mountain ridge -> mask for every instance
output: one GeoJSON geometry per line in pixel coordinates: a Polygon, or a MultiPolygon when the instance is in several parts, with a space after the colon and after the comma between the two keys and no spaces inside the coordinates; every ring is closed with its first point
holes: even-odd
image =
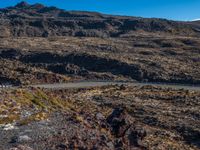
{"type": "Polygon", "coordinates": [[[138,32],[143,33],[155,33],[175,35],[200,36],[200,27],[198,22],[189,22],[173,21],[165,19],[153,18],[146,18],[125,16],[121,16],[102,14],[97,12],[75,11],[67,11],[51,6],[52,7],[47,7],[39,3],[31,5],[25,2],[21,2],[13,7],[9,7],[0,9],[0,18],[1,22],[0,27],[0,33],[1,37],[38,37],[61,36],[90,37],[122,37],[126,35],[130,36],[138,32]]]}

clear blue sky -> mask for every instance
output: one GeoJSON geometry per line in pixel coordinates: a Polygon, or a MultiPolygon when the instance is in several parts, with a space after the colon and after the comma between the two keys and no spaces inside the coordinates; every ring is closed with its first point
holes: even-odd
{"type": "MultiPolygon", "coordinates": [[[[176,20],[192,20],[200,18],[200,0],[27,0],[25,1],[32,4],[37,3],[41,3],[45,5],[51,6],[55,6],[63,9],[70,10],[79,10],[94,11],[109,14],[125,15],[132,16],[150,17],[164,18],[176,20]]],[[[1,8],[14,5],[22,0],[0,0],[0,6],[1,8]]]]}

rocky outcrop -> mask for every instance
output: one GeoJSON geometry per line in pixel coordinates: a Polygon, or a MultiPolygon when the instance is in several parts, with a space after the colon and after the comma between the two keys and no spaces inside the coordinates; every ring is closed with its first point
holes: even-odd
{"type": "Polygon", "coordinates": [[[115,75],[120,75],[129,76],[134,79],[141,81],[143,78],[143,73],[139,66],[135,65],[131,65],[113,59],[109,59],[98,57],[94,55],[82,54],[68,54],[64,56],[56,55],[58,54],[44,53],[37,53],[33,55],[26,55],[22,57],[21,56],[21,61],[26,62],[24,63],[41,64],[45,64],[49,65],[49,69],[56,72],[56,73],[60,73],[71,74],[72,72],[82,74],[87,73],[87,71],[86,70],[97,72],[110,72],[115,75]],[[85,69],[79,70],[81,69],[76,67],[72,69],[72,68],[75,65],[85,69]],[[68,65],[70,64],[75,64],[73,65],[68,65]],[[61,65],[56,65],[59,64],[61,65]]]}
{"type": "Polygon", "coordinates": [[[16,49],[2,49],[4,50],[0,50],[0,58],[11,59],[18,59],[21,55],[21,51],[16,49]]]}
{"type": "Polygon", "coordinates": [[[1,75],[0,76],[0,88],[2,86],[13,85],[17,85],[17,86],[21,84],[21,82],[17,79],[16,79],[5,77],[1,75]]]}
{"type": "Polygon", "coordinates": [[[114,59],[96,56],[97,55],[91,55],[84,53],[69,53],[62,55],[56,53],[44,52],[38,52],[36,53],[28,54],[21,57],[20,56],[20,61],[24,63],[33,64],[31,65],[39,67],[38,66],[47,68],[47,69],[56,73],[63,74],[70,74],[75,75],[86,76],[89,72],[90,71],[100,73],[110,73],[114,75],[128,77],[138,81],[149,82],[164,82],[168,83],[195,84],[199,84],[200,82],[197,80],[193,79],[193,77],[179,73],[172,75],[174,76],[168,75],[164,77],[158,72],[152,72],[148,70],[149,69],[139,64],[132,64],[124,62],[114,59]]]}
{"type": "Polygon", "coordinates": [[[138,128],[134,123],[132,119],[123,108],[115,108],[112,113],[108,116],[107,121],[107,122],[109,125],[111,132],[117,139],[115,142],[115,147],[116,149],[123,148],[124,144],[128,145],[129,148],[139,147],[143,149],[145,149],[145,147],[141,145],[141,142],[147,134],[145,130],[145,129],[142,128],[138,126],[138,128]]]}

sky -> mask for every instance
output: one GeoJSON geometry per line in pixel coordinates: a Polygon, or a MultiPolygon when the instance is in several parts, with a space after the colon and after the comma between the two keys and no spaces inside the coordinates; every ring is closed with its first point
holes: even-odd
{"type": "MultiPolygon", "coordinates": [[[[24,0],[27,2],[31,4],[37,3],[41,3],[48,6],[54,6],[67,10],[73,10],[92,11],[99,12],[107,14],[123,15],[130,16],[137,16],[151,18],[164,18],[173,20],[192,21],[190,20],[200,19],[200,0],[24,0]]],[[[0,8],[2,8],[15,5],[20,2],[22,1],[20,0],[0,0],[0,8]]]]}

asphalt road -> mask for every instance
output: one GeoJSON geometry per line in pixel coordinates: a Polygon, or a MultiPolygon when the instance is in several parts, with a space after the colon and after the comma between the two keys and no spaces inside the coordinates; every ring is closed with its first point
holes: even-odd
{"type": "Polygon", "coordinates": [[[37,87],[49,89],[62,89],[79,88],[83,88],[96,87],[100,86],[115,85],[121,85],[138,86],[142,86],[147,85],[158,86],[163,88],[167,88],[180,89],[191,90],[200,91],[200,86],[184,85],[171,84],[149,83],[144,83],[126,82],[115,82],[101,81],[103,82],[97,81],[83,81],[79,82],[63,83],[48,84],[45,84],[31,85],[31,87],[37,87]]]}

